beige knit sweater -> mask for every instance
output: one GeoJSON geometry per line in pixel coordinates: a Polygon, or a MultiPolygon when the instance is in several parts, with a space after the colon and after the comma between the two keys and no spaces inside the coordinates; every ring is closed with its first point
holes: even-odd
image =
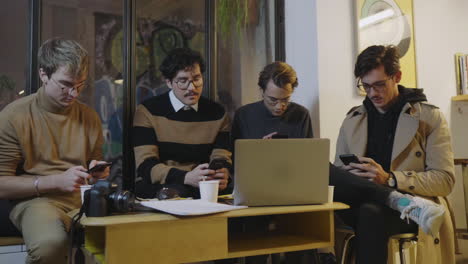
{"type": "MultiPolygon", "coordinates": [[[[100,119],[94,110],[82,103],[77,101],[67,108],[63,108],[46,95],[43,88],[40,88],[37,93],[17,100],[7,106],[0,114],[0,176],[7,176],[36,175],[43,176],[62,173],[71,167],[81,165],[86,168],[92,159],[101,160],[103,139],[100,119]]],[[[80,192],[64,193],[45,194],[45,196],[64,202],[70,203],[76,207],[80,207],[80,192]]]]}

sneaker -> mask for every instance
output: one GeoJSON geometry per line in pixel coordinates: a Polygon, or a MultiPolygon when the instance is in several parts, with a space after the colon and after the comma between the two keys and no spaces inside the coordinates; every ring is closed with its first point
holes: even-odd
{"type": "Polygon", "coordinates": [[[401,208],[401,219],[407,219],[407,221],[412,220],[420,226],[425,233],[434,236],[437,234],[444,219],[445,209],[441,206],[429,200],[418,197],[408,196],[398,199],[398,207],[401,208]]]}

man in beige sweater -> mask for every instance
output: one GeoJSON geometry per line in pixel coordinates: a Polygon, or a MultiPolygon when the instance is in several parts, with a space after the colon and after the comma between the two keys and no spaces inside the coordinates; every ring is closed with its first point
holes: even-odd
{"type": "Polygon", "coordinates": [[[41,46],[38,53],[39,74],[42,84],[36,93],[20,99],[7,106],[0,114],[0,199],[11,199],[15,205],[10,215],[10,219],[22,233],[28,250],[27,263],[65,263],[67,259],[68,232],[71,220],[66,213],[81,206],[79,187],[88,181],[108,177],[109,169],[89,175],[86,170],[97,164],[102,158],[102,146],[103,140],[101,124],[97,112],[77,100],[78,96],[86,86],[89,60],[87,52],[76,41],[59,39],[49,39],[41,46]]]}

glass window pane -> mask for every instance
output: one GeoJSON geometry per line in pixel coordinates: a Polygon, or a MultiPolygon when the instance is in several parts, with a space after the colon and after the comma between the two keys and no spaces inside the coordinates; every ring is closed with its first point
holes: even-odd
{"type": "Polygon", "coordinates": [[[1,41],[0,56],[0,111],[11,102],[21,97],[25,96],[27,72],[28,18],[28,0],[7,0],[2,2],[2,6],[0,9],[0,36],[6,37],[1,41]]]}
{"type": "Polygon", "coordinates": [[[261,99],[261,94],[257,85],[259,73],[265,65],[273,61],[275,52],[275,25],[274,21],[275,7],[274,1],[268,0],[248,0],[244,1],[236,0],[216,0],[216,4],[217,20],[216,24],[217,44],[217,72],[215,92],[218,101],[224,105],[228,112],[232,114],[238,107],[255,101],[261,99]]]}
{"type": "Polygon", "coordinates": [[[136,62],[137,80],[136,103],[138,104],[150,97],[161,94],[169,90],[159,71],[159,66],[169,51],[175,48],[182,47],[187,47],[199,51],[205,59],[205,43],[206,39],[205,24],[205,0],[147,0],[143,1],[137,1],[137,40],[136,54],[137,58],[136,62]]]}
{"type": "Polygon", "coordinates": [[[122,157],[122,140],[123,122],[122,99],[123,95],[122,76],[122,45],[123,35],[122,30],[123,12],[122,1],[108,0],[43,0],[42,10],[41,33],[42,41],[54,37],[60,37],[77,40],[89,53],[91,59],[89,77],[90,86],[80,94],[80,100],[95,109],[101,118],[105,140],[104,149],[104,157],[107,161],[122,157]]]}

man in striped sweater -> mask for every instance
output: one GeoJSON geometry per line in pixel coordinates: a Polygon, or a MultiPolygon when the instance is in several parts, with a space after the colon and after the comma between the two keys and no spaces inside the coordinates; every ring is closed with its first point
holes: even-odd
{"type": "Polygon", "coordinates": [[[229,149],[229,134],[230,126],[228,116],[222,106],[201,96],[203,87],[203,73],[206,67],[200,53],[184,48],[172,50],[161,64],[160,70],[170,91],[145,101],[137,107],[134,120],[134,148],[137,171],[136,188],[136,196],[148,198],[158,196],[164,188],[168,188],[181,197],[199,197],[198,184],[203,179],[209,180],[216,179],[220,180],[219,187],[221,191],[226,189],[231,167],[231,153],[229,149]],[[225,167],[217,170],[209,169],[208,162],[216,159],[223,159],[225,167]]]}

